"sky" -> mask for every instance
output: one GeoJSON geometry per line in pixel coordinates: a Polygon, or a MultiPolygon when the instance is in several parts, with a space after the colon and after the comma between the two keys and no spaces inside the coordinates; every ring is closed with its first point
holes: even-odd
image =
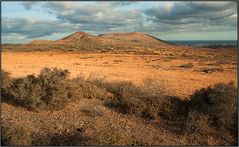
{"type": "Polygon", "coordinates": [[[164,40],[237,40],[237,3],[234,1],[178,1],[152,1],[148,2],[144,1],[129,1],[125,2],[119,1],[113,1],[109,2],[103,1],[99,2],[89,1],[73,1],[51,2],[47,1],[43,2],[39,1],[37,2],[31,1],[23,2],[19,1],[15,2],[2,2],[2,43],[25,43],[34,40],[41,39],[56,40],[62,38],[75,32],[81,31],[95,35],[107,33],[120,32],[141,32],[152,35],[164,40]]]}

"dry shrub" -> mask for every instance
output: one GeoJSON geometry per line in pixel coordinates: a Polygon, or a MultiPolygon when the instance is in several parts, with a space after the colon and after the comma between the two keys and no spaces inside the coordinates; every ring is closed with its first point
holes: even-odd
{"type": "Polygon", "coordinates": [[[165,119],[170,120],[182,120],[186,117],[188,112],[188,108],[187,101],[183,100],[180,99],[180,98],[172,96],[164,96],[166,97],[162,97],[161,104],[159,107],[159,116],[160,116],[165,119]]]}
{"type": "Polygon", "coordinates": [[[193,68],[195,66],[191,63],[186,63],[188,64],[183,64],[178,67],[185,68],[193,68]]]}
{"type": "Polygon", "coordinates": [[[207,145],[211,144],[228,145],[237,144],[238,136],[238,120],[237,103],[238,105],[237,98],[237,90],[233,83],[231,82],[227,84],[220,83],[213,86],[214,87],[203,88],[200,90],[195,92],[195,94],[191,96],[191,98],[188,104],[189,104],[187,123],[186,127],[187,131],[187,140],[190,139],[190,144],[198,144],[203,145],[201,144],[207,145]]]}
{"type": "Polygon", "coordinates": [[[207,115],[200,113],[196,111],[192,111],[190,112],[189,112],[186,123],[186,130],[190,132],[196,132],[205,133],[210,130],[209,121],[209,117],[207,115]]]}
{"type": "Polygon", "coordinates": [[[237,103],[238,105],[237,98],[237,90],[233,83],[231,81],[229,84],[225,84],[221,83],[217,84],[212,87],[204,88],[200,90],[195,92],[195,94],[191,96],[190,105],[189,103],[190,107],[191,110],[195,110],[199,112],[201,112],[209,116],[211,121],[212,121],[213,125],[221,128],[230,129],[235,123],[235,117],[237,114],[237,103]]]}
{"type": "Polygon", "coordinates": [[[167,91],[166,87],[162,81],[156,80],[148,77],[143,80],[143,85],[142,89],[144,92],[146,96],[147,97],[143,97],[142,99],[145,104],[147,104],[146,110],[148,110],[145,112],[150,112],[149,115],[152,118],[156,118],[156,116],[159,116],[165,119],[171,120],[174,119],[181,119],[182,116],[185,115],[186,107],[187,106],[185,101],[182,101],[180,98],[172,96],[169,96],[169,92],[167,91]]]}
{"type": "Polygon", "coordinates": [[[143,94],[143,92],[139,87],[135,86],[132,82],[124,81],[122,82],[108,83],[106,86],[107,92],[110,92],[114,94],[116,98],[120,100],[121,99],[136,97],[137,97],[143,94]]]}
{"type": "Polygon", "coordinates": [[[96,132],[93,138],[94,138],[93,141],[95,145],[120,145],[118,144],[117,144],[124,136],[123,132],[121,132],[114,128],[110,126],[106,128],[104,128],[96,132]]]}
{"type": "Polygon", "coordinates": [[[81,97],[85,98],[102,99],[103,99],[103,98],[105,94],[105,90],[99,86],[98,85],[102,82],[97,80],[99,79],[87,79],[83,77],[79,77],[81,76],[78,77],[71,80],[71,86],[75,88],[71,88],[78,94],[74,94],[77,96],[77,95],[81,95],[81,97]]]}
{"type": "Polygon", "coordinates": [[[150,77],[147,77],[143,79],[143,81],[142,90],[146,93],[148,94],[146,95],[159,95],[164,96],[168,94],[167,88],[166,90],[164,83],[162,82],[164,81],[156,80],[150,77]]]}
{"type": "Polygon", "coordinates": [[[13,79],[10,78],[7,73],[4,74],[4,78],[2,80],[3,86],[1,90],[3,94],[4,100],[10,103],[37,111],[42,110],[58,110],[63,108],[68,102],[82,98],[102,98],[104,95],[104,90],[96,85],[95,81],[89,82],[85,79],[80,77],[73,79],[68,79],[69,71],[55,68],[52,69],[48,68],[43,68],[38,76],[30,75],[26,77],[13,79]]]}
{"type": "Polygon", "coordinates": [[[180,115],[184,110],[185,109],[183,104],[184,104],[179,98],[175,97],[167,97],[164,89],[165,89],[163,85],[153,81],[152,79],[145,79],[143,82],[143,86],[141,87],[136,86],[130,82],[124,82],[114,83],[108,86],[107,90],[115,96],[115,99],[106,102],[106,106],[108,106],[116,110],[126,114],[131,114],[142,117],[149,118],[153,119],[159,116],[159,115],[165,118],[170,119],[175,118],[174,114],[175,115],[180,115]]]}
{"type": "Polygon", "coordinates": [[[1,145],[6,146],[11,146],[22,145],[20,146],[27,145],[31,145],[32,142],[31,137],[31,133],[25,128],[16,124],[12,124],[8,126],[2,126],[1,131],[1,145]]]}
{"type": "Polygon", "coordinates": [[[10,102],[14,103],[14,104],[29,108],[31,107],[32,108],[40,107],[40,106],[44,105],[44,101],[41,100],[44,94],[42,88],[42,86],[39,81],[35,76],[31,75],[24,78],[20,78],[14,79],[12,86],[10,88],[10,93],[9,98],[10,102]]]}
{"type": "Polygon", "coordinates": [[[67,81],[66,79],[69,74],[70,73],[66,70],[62,70],[55,68],[51,69],[47,68],[45,68],[41,70],[40,74],[37,78],[33,75],[29,75],[26,77],[13,79],[11,87],[9,89],[8,102],[13,103],[17,105],[37,110],[46,109],[59,109],[63,107],[68,100],[67,94],[67,85],[65,84],[67,81]]]}
{"type": "Polygon", "coordinates": [[[216,140],[211,134],[216,131],[214,129],[213,131],[211,127],[209,124],[209,118],[207,115],[200,113],[199,113],[196,111],[191,111],[193,112],[189,112],[185,125],[185,129],[182,135],[182,139],[180,140],[184,141],[184,144],[191,145],[211,145],[211,143],[215,145],[216,144],[216,140]]]}
{"type": "Polygon", "coordinates": [[[9,97],[10,93],[10,89],[12,85],[13,79],[10,77],[10,73],[6,72],[7,71],[2,71],[1,74],[1,100],[3,101],[7,101],[7,100],[9,97]]]}
{"type": "Polygon", "coordinates": [[[182,135],[182,141],[184,141],[184,144],[191,145],[232,145],[234,141],[234,139],[230,132],[226,131],[223,132],[212,126],[211,127],[210,117],[207,115],[196,111],[193,111],[189,112],[185,126],[185,129],[182,135]]]}
{"type": "Polygon", "coordinates": [[[65,105],[65,104],[68,100],[68,88],[66,82],[67,82],[67,78],[69,75],[70,74],[69,71],[55,68],[52,69],[48,68],[43,68],[40,73],[40,74],[38,78],[41,84],[42,84],[41,87],[44,94],[42,98],[41,98],[45,103],[45,104],[54,109],[59,109],[65,105]]]}
{"type": "Polygon", "coordinates": [[[132,82],[117,82],[115,83],[111,83],[107,85],[107,91],[113,94],[115,99],[108,101],[107,101],[106,105],[119,111],[123,113],[129,113],[139,115],[142,111],[142,101],[138,98],[144,94],[140,88],[135,86],[132,82]]]}
{"type": "Polygon", "coordinates": [[[205,67],[201,69],[200,70],[200,71],[206,73],[210,73],[208,74],[215,72],[222,72],[225,70],[221,67],[205,67]]]}

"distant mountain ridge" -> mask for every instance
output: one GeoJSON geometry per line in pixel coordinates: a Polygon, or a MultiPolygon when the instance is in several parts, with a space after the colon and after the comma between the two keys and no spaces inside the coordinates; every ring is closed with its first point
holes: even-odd
{"type": "Polygon", "coordinates": [[[29,43],[32,44],[48,44],[46,43],[52,44],[50,43],[57,44],[62,44],[68,43],[72,44],[77,43],[82,43],[82,42],[86,43],[90,43],[92,42],[101,44],[124,45],[130,45],[141,44],[141,45],[146,43],[153,44],[170,44],[167,42],[150,35],[144,33],[138,32],[117,33],[101,34],[97,36],[96,36],[83,32],[76,32],[63,38],[58,40],[53,41],[47,40],[35,40],[29,43]]]}
{"type": "Polygon", "coordinates": [[[45,40],[36,40],[29,43],[33,45],[35,44],[40,45],[42,44],[47,46],[49,44],[53,48],[57,50],[64,50],[85,51],[105,51],[136,52],[160,52],[160,50],[169,49],[180,49],[180,45],[175,45],[168,42],[160,39],[151,35],[140,32],[132,32],[116,33],[100,34],[96,36],[97,35],[93,35],[83,32],[76,32],[60,39],[53,41],[45,40]]]}

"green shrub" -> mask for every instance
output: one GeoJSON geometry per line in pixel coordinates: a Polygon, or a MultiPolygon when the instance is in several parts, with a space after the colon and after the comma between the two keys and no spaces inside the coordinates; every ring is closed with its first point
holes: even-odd
{"type": "Polygon", "coordinates": [[[22,145],[20,146],[27,145],[31,145],[32,140],[31,139],[31,133],[25,128],[21,126],[19,126],[15,124],[12,124],[8,126],[2,126],[1,131],[1,145],[7,146],[11,146],[22,145]]]}
{"type": "Polygon", "coordinates": [[[191,96],[191,99],[189,103],[190,107],[191,110],[195,110],[199,112],[201,112],[209,116],[211,121],[212,121],[213,125],[222,128],[226,128],[226,129],[230,128],[234,125],[236,120],[235,116],[237,116],[237,103],[238,105],[237,98],[237,90],[235,86],[234,86],[232,82],[228,83],[230,84],[225,84],[221,83],[217,84],[212,87],[204,88],[200,90],[195,92],[195,94],[191,96]]]}

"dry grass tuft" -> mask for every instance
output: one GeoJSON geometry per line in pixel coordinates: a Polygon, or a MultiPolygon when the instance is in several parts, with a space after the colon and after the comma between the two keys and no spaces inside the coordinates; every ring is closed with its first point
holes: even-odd
{"type": "Polygon", "coordinates": [[[8,126],[2,126],[1,131],[1,145],[6,146],[11,146],[20,145],[22,146],[27,145],[31,145],[32,141],[31,134],[25,127],[19,126],[16,124],[12,124],[8,126]]]}

